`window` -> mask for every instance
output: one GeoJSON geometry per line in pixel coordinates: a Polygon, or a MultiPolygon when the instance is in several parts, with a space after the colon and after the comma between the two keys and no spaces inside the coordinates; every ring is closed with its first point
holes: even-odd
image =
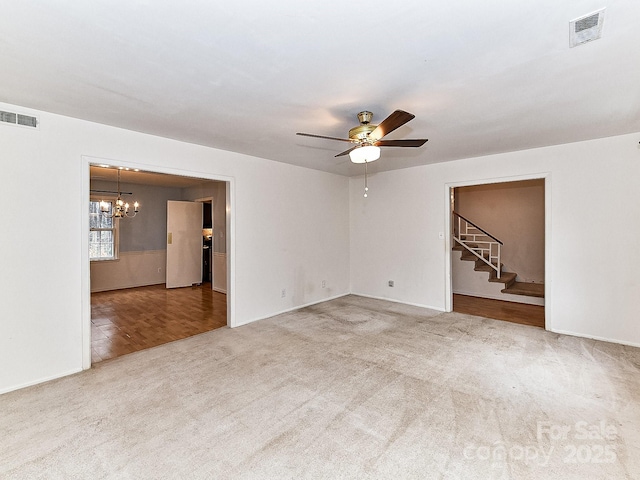
{"type": "Polygon", "coordinates": [[[102,213],[101,208],[101,200],[90,198],[90,221],[89,244],[90,261],[103,260],[114,260],[118,258],[118,222],[116,218],[111,217],[113,210],[115,199],[107,199],[102,202],[109,207],[106,213],[102,213]]]}

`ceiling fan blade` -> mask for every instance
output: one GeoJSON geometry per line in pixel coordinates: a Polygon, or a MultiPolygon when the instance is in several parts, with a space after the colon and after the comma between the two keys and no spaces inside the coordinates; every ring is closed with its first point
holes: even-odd
{"type": "Polygon", "coordinates": [[[316,138],[327,139],[340,141],[351,142],[353,140],[334,137],[325,136],[312,134],[302,133],[296,133],[296,135],[311,137],[316,138]]]}
{"type": "Polygon", "coordinates": [[[376,129],[369,134],[369,138],[376,139],[380,139],[391,132],[415,118],[415,115],[401,110],[396,110],[378,125],[376,129]]]}
{"type": "Polygon", "coordinates": [[[429,139],[402,139],[400,140],[380,140],[374,143],[374,145],[382,147],[382,146],[389,147],[419,147],[425,144],[429,139]]]}
{"type": "Polygon", "coordinates": [[[359,145],[357,145],[347,150],[336,155],[334,156],[336,157],[343,156],[348,154],[355,149],[359,147],[359,145]]]}

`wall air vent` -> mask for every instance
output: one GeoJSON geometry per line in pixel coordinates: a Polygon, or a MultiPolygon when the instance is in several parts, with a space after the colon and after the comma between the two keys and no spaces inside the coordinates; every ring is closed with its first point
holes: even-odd
{"type": "Polygon", "coordinates": [[[605,9],[603,9],[579,18],[570,21],[570,47],[574,47],[588,42],[594,40],[601,38],[604,19],[604,15],[605,9]]]}
{"type": "Polygon", "coordinates": [[[14,112],[0,111],[0,123],[8,124],[33,128],[37,128],[38,124],[38,120],[37,117],[19,114],[14,112]]]}

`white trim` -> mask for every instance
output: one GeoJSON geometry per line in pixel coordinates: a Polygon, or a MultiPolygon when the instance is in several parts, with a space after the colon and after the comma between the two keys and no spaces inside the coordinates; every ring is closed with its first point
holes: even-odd
{"type": "Polygon", "coordinates": [[[550,175],[550,172],[542,172],[538,173],[512,176],[498,177],[454,182],[449,182],[445,184],[452,188],[468,186],[482,185],[500,183],[505,183],[521,181],[541,179],[545,178],[550,175]]]}
{"type": "Polygon", "coordinates": [[[403,301],[379,296],[375,296],[371,295],[353,292],[350,294],[354,295],[374,299],[381,300],[407,305],[423,308],[434,310],[440,312],[445,312],[445,309],[441,307],[437,307],[418,303],[408,302],[403,301]]]}
{"type": "Polygon", "coordinates": [[[545,252],[544,250],[545,259],[545,330],[552,330],[554,321],[552,314],[551,299],[551,285],[553,281],[552,266],[552,221],[552,198],[551,173],[549,172],[544,176],[545,182],[544,186],[545,190],[545,252]]]}
{"type": "Polygon", "coordinates": [[[444,186],[445,202],[445,241],[448,253],[445,257],[445,312],[451,312],[453,308],[452,261],[451,248],[452,237],[451,232],[451,204],[450,199],[451,189],[459,187],[520,181],[527,180],[544,179],[545,193],[545,281],[545,329],[552,331],[553,319],[551,306],[552,256],[551,247],[552,243],[551,200],[551,172],[541,172],[531,174],[480,179],[451,182],[446,182],[444,186]]]}
{"type": "Polygon", "coordinates": [[[79,368],[60,373],[50,376],[40,378],[26,383],[15,385],[0,391],[0,395],[32,386],[47,382],[71,375],[81,372],[84,368],[79,368]]]}
{"type": "Polygon", "coordinates": [[[544,302],[544,298],[536,297],[529,297],[525,295],[520,295],[508,294],[502,293],[501,295],[485,294],[481,294],[474,292],[470,292],[455,290],[452,292],[455,294],[474,297],[481,298],[485,298],[519,304],[523,304],[537,306],[544,306],[544,303],[537,303],[533,303],[529,301],[524,301],[520,300],[520,297],[525,298],[530,298],[540,300],[544,302]]]}
{"type": "Polygon", "coordinates": [[[453,291],[452,268],[452,255],[451,251],[452,247],[452,231],[451,220],[453,207],[451,199],[452,191],[455,187],[452,183],[445,183],[445,213],[444,217],[445,223],[444,227],[445,239],[445,266],[444,270],[445,280],[444,285],[445,287],[444,312],[451,312],[453,309],[453,291]]]}
{"type": "Polygon", "coordinates": [[[556,330],[546,329],[549,331],[556,334],[571,336],[575,337],[595,340],[610,343],[640,348],[640,343],[632,342],[609,338],[578,333],[573,332],[564,330],[556,330]]]}
{"type": "Polygon", "coordinates": [[[81,229],[81,247],[79,253],[81,257],[80,261],[81,269],[81,340],[82,344],[81,353],[81,364],[83,370],[91,368],[91,292],[90,279],[89,236],[88,234],[90,225],[89,199],[91,198],[90,187],[90,162],[85,159],[85,157],[81,157],[81,212],[82,212],[80,221],[81,229]]]}
{"type": "MultiPolygon", "coordinates": [[[[235,325],[237,327],[249,324],[258,321],[270,318],[286,313],[308,307],[314,305],[351,295],[396,303],[424,308],[440,312],[450,313],[439,307],[430,306],[409,302],[405,302],[388,298],[381,297],[351,292],[330,297],[280,311],[276,313],[270,314],[268,316],[260,317],[235,325]]],[[[553,330],[545,329],[551,333],[589,339],[628,346],[640,348],[640,343],[630,342],[602,337],[580,334],[571,331],[553,330]]]]}
{"type": "Polygon", "coordinates": [[[236,310],[235,304],[236,300],[235,289],[235,282],[236,262],[235,247],[234,243],[236,238],[235,221],[235,178],[231,178],[231,180],[226,182],[226,239],[227,277],[227,312],[228,326],[232,327],[236,326],[236,318],[235,314],[236,310]]]}
{"type": "Polygon", "coordinates": [[[243,326],[252,323],[274,317],[279,315],[297,310],[325,302],[333,300],[350,295],[352,293],[345,293],[321,299],[316,301],[310,302],[306,304],[293,307],[273,313],[268,314],[267,316],[259,317],[252,319],[233,325],[232,328],[243,326]]]}
{"type": "Polygon", "coordinates": [[[91,369],[91,340],[90,265],[88,252],[89,235],[84,233],[89,229],[89,202],[87,201],[90,197],[90,164],[105,164],[116,165],[146,171],[225,182],[227,189],[226,211],[227,231],[227,283],[228,287],[227,300],[227,326],[235,326],[235,263],[235,177],[215,174],[200,171],[171,168],[150,164],[139,163],[127,160],[81,155],[81,167],[82,181],[81,198],[82,212],[80,222],[82,235],[81,240],[81,267],[82,321],[82,369],[91,369]]]}

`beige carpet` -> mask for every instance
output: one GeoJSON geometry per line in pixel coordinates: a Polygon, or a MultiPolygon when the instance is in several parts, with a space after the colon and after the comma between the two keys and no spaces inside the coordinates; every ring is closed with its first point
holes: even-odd
{"type": "Polygon", "coordinates": [[[405,479],[640,479],[640,349],[548,333],[540,329],[454,313],[447,314],[381,301],[350,296],[231,330],[225,328],[102,363],[88,372],[0,396],[0,479],[263,479],[405,479]]]}

